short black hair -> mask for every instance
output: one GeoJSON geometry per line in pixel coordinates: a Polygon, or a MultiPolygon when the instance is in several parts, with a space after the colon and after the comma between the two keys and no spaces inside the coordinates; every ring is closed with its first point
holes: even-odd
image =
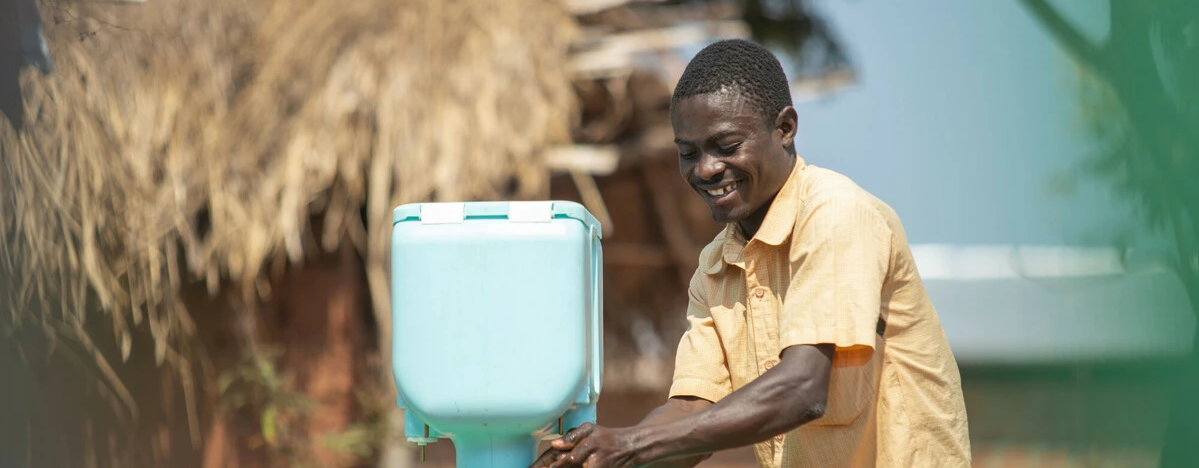
{"type": "Polygon", "coordinates": [[[756,43],[741,39],[730,39],[715,42],[702,49],[687,65],[675,88],[671,103],[672,113],[677,103],[691,97],[716,92],[726,88],[737,92],[757,107],[768,121],[772,121],[784,108],[793,104],[787,79],[780,62],[768,49],[756,43]]]}

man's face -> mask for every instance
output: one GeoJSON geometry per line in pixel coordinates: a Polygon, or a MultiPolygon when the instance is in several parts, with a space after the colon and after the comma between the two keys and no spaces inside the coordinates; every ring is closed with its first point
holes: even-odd
{"type": "Polygon", "coordinates": [[[775,119],[765,119],[759,108],[736,92],[717,92],[694,96],[678,102],[672,113],[672,123],[678,149],[681,175],[707,203],[717,222],[739,222],[752,234],[763,219],[771,201],[787,180],[795,160],[788,150],[794,136],[794,110],[788,107],[775,119]],[[744,226],[746,220],[753,226],[744,226]]]}

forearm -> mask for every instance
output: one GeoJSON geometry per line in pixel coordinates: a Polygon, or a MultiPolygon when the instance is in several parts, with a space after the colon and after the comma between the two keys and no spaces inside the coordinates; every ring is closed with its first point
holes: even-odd
{"type": "MultiPolygon", "coordinates": [[[[711,406],[711,401],[690,397],[672,398],[651,412],[636,426],[643,427],[658,425],[674,421],[711,406]]],[[[711,457],[711,452],[686,456],[682,456],[666,459],[655,460],[645,465],[641,465],[641,468],[691,468],[711,457]]]]}
{"type": "MultiPolygon", "coordinates": [[[[639,426],[637,437],[643,446],[638,455],[638,463],[647,463],[667,458],[702,454],[749,445],[769,439],[822,416],[827,397],[828,367],[813,368],[810,364],[812,360],[797,356],[787,366],[782,363],[710,407],[664,423],[639,426]]],[[[807,350],[796,350],[793,354],[822,353],[831,361],[831,348],[807,347],[807,350]]]]}
{"type": "Polygon", "coordinates": [[[713,402],[696,397],[674,397],[668,399],[664,404],[654,409],[639,422],[636,426],[647,426],[661,424],[673,421],[684,417],[690,414],[704,409],[711,406],[713,402]]]}

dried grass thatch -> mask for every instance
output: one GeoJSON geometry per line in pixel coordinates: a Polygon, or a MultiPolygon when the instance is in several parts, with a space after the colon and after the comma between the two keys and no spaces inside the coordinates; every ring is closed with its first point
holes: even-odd
{"type": "Polygon", "coordinates": [[[173,356],[194,327],[176,292],[184,282],[204,278],[212,290],[229,281],[244,294],[269,293],[262,278],[275,265],[301,261],[308,252],[351,241],[367,259],[374,305],[383,333],[389,333],[386,272],[391,207],[410,201],[546,196],[549,179],[541,155],[548,146],[568,142],[575,99],[566,70],[567,49],[575,29],[572,19],[555,0],[373,0],[346,2],[338,0],[157,0],[141,4],[60,1],[43,3],[48,37],[58,69],[48,77],[29,71],[22,78],[27,118],[22,134],[0,123],[0,291],[8,311],[3,319],[16,325],[36,323],[85,341],[82,323],[98,310],[111,322],[127,359],[130,328],[148,321],[159,363],[173,356]],[[324,216],[322,233],[311,230],[308,219],[316,212],[324,216]]]}

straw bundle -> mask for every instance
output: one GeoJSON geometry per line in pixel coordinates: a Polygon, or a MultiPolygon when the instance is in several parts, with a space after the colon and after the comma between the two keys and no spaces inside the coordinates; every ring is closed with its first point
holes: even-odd
{"type": "Polygon", "coordinates": [[[492,1],[488,0],[257,0],[157,0],[138,5],[85,2],[47,3],[43,13],[57,69],[50,77],[27,72],[22,78],[27,119],[21,135],[0,123],[0,292],[10,324],[37,323],[84,341],[82,322],[99,310],[111,321],[125,358],[129,355],[130,329],[146,321],[155,341],[158,363],[177,355],[194,327],[176,293],[184,282],[203,278],[211,291],[230,283],[243,294],[268,293],[262,276],[289,260],[297,263],[314,250],[352,241],[367,260],[375,310],[388,334],[387,259],[391,207],[407,202],[545,196],[549,186],[541,155],[546,146],[568,142],[575,98],[566,71],[566,50],[574,30],[572,19],[555,0],[492,1]],[[308,219],[317,212],[324,216],[322,232],[313,232],[308,219]]]}

